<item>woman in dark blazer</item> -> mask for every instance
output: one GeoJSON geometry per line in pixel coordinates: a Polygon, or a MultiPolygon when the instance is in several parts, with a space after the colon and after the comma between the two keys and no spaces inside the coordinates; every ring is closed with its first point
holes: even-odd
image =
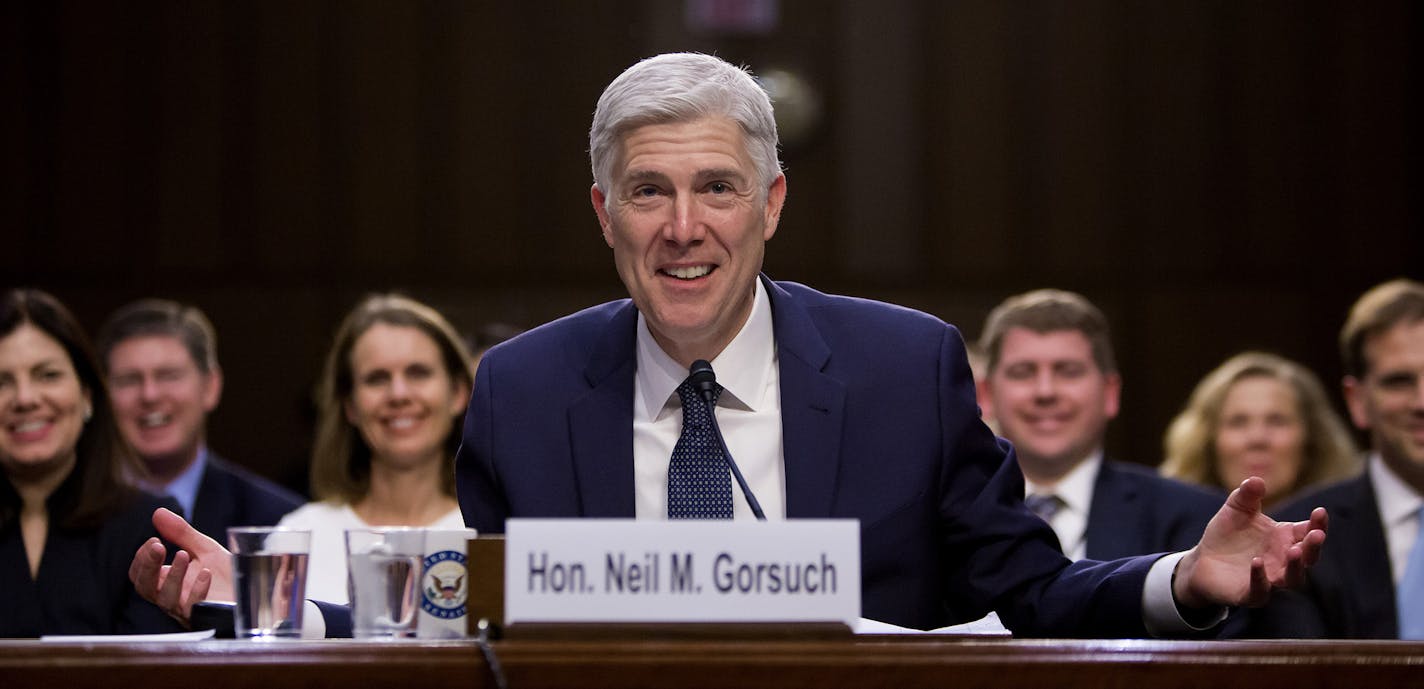
{"type": "Polygon", "coordinates": [[[178,624],[136,594],[126,576],[133,552],[155,532],[149,518],[156,507],[172,503],[142,492],[128,483],[141,466],[118,435],[107,394],[88,341],[72,315],[53,297],[37,290],[15,289],[0,295],[0,637],[32,637],[55,634],[103,634],[178,631],[178,624]]]}

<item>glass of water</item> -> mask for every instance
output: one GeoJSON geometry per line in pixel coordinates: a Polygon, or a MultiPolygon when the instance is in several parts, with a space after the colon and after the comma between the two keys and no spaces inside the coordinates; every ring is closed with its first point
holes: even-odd
{"type": "Polygon", "coordinates": [[[240,638],[272,639],[300,638],[305,594],[305,584],[310,545],[310,531],[275,527],[230,527],[228,531],[228,546],[232,554],[236,603],[234,619],[235,635],[240,638]]]}
{"type": "Polygon", "coordinates": [[[423,565],[424,529],[391,526],[347,530],[348,582],[353,618],[353,633],[356,638],[377,639],[393,639],[412,638],[416,636],[423,565]]]}

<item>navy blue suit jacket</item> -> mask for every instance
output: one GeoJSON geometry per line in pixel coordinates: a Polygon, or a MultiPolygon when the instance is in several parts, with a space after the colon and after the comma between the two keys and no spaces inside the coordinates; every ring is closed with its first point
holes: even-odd
{"type": "Polygon", "coordinates": [[[281,517],[305,503],[297,494],[243,468],[232,464],[210,452],[195,500],[190,522],[198,530],[223,544],[227,543],[226,529],[230,526],[265,526],[277,524],[281,517]]]}
{"type": "Polygon", "coordinates": [[[1270,638],[1331,638],[1386,639],[1399,638],[1394,584],[1385,536],[1373,487],[1367,471],[1358,476],[1336,483],[1294,500],[1279,510],[1277,517],[1283,520],[1304,520],[1317,505],[1325,507],[1329,515],[1329,537],[1318,563],[1309,571],[1306,587],[1300,591],[1277,591],[1267,606],[1252,612],[1249,635],[1270,638]]]}
{"type": "Polygon", "coordinates": [[[1095,481],[1086,532],[1086,557],[1102,560],[1166,551],[1174,552],[1190,549],[1198,543],[1207,524],[1223,504],[1225,496],[1206,489],[1165,478],[1142,466],[1104,460],[1095,481]]]}
{"type": "MultiPolygon", "coordinates": [[[[1141,604],[1144,578],[1155,557],[1070,563],[1059,551],[1054,533],[1023,506],[1023,478],[1011,449],[981,424],[962,338],[952,326],[924,313],[881,303],[824,294],[798,284],[764,280],[771,302],[779,362],[787,517],[794,518],[852,518],[861,524],[863,616],[905,626],[925,629],[978,618],[992,609],[1020,636],[1144,636],[1141,604]]],[[[507,517],[635,517],[632,421],[637,309],[626,299],[591,308],[527,332],[490,350],[481,360],[457,461],[458,495],[467,524],[485,533],[502,533],[507,517]]]]}

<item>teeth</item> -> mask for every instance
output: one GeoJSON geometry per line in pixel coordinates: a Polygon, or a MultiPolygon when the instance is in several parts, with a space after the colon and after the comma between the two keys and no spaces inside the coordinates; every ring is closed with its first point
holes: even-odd
{"type": "Polygon", "coordinates": [[[14,432],[19,433],[25,433],[38,430],[46,426],[48,422],[41,420],[37,420],[33,421],[25,422],[14,427],[14,432]]]}
{"type": "Polygon", "coordinates": [[[704,276],[711,272],[712,267],[708,265],[702,265],[698,266],[693,266],[667,269],[665,272],[680,279],[692,279],[704,276]]]}
{"type": "Polygon", "coordinates": [[[387,424],[392,428],[399,430],[409,428],[415,425],[415,420],[411,418],[400,418],[396,419],[392,419],[387,424]]]}
{"type": "Polygon", "coordinates": [[[149,428],[164,425],[170,421],[170,416],[162,413],[152,413],[141,416],[139,420],[140,427],[149,428]]]}

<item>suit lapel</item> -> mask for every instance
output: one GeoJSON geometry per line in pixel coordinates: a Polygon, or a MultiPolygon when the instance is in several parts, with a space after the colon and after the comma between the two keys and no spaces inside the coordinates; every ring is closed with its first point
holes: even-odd
{"type": "Polygon", "coordinates": [[[791,518],[822,518],[831,516],[834,494],[840,461],[839,453],[845,405],[845,389],[842,383],[823,372],[832,354],[805,308],[790,294],[763,276],[763,280],[772,304],[774,329],[779,363],[786,492],[786,515],[791,518]]]}
{"type": "Polygon", "coordinates": [[[583,374],[589,389],[567,408],[571,450],[580,501],[580,515],[584,517],[633,518],[635,514],[632,418],[637,310],[630,302],[616,312],[590,354],[583,374]]]}
{"type": "Polygon", "coordinates": [[[196,529],[222,542],[226,538],[225,529],[231,519],[233,509],[233,494],[235,487],[228,485],[227,475],[218,465],[217,458],[210,453],[194,499],[193,513],[190,517],[190,521],[196,529]]]}
{"type": "Polygon", "coordinates": [[[1337,507],[1330,516],[1332,537],[1327,546],[1352,551],[1342,562],[1348,563],[1352,581],[1342,582],[1344,590],[1356,600],[1359,616],[1355,623],[1363,628],[1373,628],[1390,638],[1398,638],[1396,603],[1393,578],[1387,546],[1379,516],[1379,509],[1369,474],[1365,471],[1351,487],[1357,494],[1337,507]]]}
{"type": "Polygon", "coordinates": [[[1100,466],[1091,501],[1085,535],[1086,544],[1085,555],[1092,559],[1112,559],[1149,552],[1153,549],[1142,543],[1151,525],[1145,520],[1146,516],[1136,488],[1113,468],[1105,457],[1100,466]]]}

